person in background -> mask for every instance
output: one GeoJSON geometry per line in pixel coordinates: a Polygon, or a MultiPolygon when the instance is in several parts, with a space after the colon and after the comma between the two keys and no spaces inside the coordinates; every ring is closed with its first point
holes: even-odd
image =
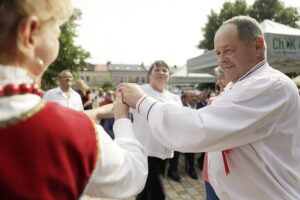
{"type": "MultiPolygon", "coordinates": [[[[112,130],[109,129],[111,128],[114,122],[113,116],[108,116],[110,117],[104,117],[98,118],[100,122],[100,124],[108,130],[109,130],[108,132],[111,137],[114,138],[114,135],[112,130]]],[[[107,106],[112,105],[113,105],[114,100],[115,96],[113,91],[112,90],[108,90],[105,92],[105,96],[103,100],[99,103],[99,107],[107,106]]],[[[101,111],[101,108],[100,109],[101,111]]]]}
{"type": "MultiPolygon", "coordinates": [[[[195,169],[195,153],[184,153],[185,157],[185,168],[189,176],[194,179],[198,179],[198,176],[195,169]]],[[[175,151],[174,153],[174,157],[171,159],[169,161],[168,177],[172,178],[174,181],[178,181],[179,182],[181,178],[177,172],[177,167],[180,154],[179,152],[175,151]]],[[[185,98],[183,105],[191,108],[198,109],[197,106],[197,97],[196,92],[192,90],[187,90],[189,91],[184,92],[185,98]]]]}
{"type": "Polygon", "coordinates": [[[126,119],[128,114],[128,106],[122,103],[121,93],[117,93],[117,99],[114,110],[116,121],[114,126],[115,140],[114,142],[101,127],[94,124],[86,114],[64,107],[52,102],[46,102],[41,99],[41,91],[35,83],[39,81],[45,71],[56,58],[59,50],[60,25],[67,20],[72,13],[71,0],[32,0],[28,1],[12,0],[1,0],[0,5],[0,148],[0,189],[1,199],[54,199],[61,200],[78,199],[84,194],[94,197],[127,198],[139,192],[144,186],[147,175],[147,161],[140,143],[135,139],[130,120],[126,119]]]}
{"type": "MultiPolygon", "coordinates": [[[[219,199],[210,183],[209,184],[208,171],[208,164],[207,153],[205,153],[203,168],[202,173],[202,177],[205,183],[206,193],[206,200],[219,200],[219,199]]],[[[216,79],[216,84],[219,88],[220,90],[219,95],[221,95],[229,81],[225,76],[224,72],[223,71],[220,67],[218,67],[215,69],[216,79]]],[[[211,97],[208,101],[208,105],[212,104],[212,101],[218,96],[213,96],[215,97],[211,97]]]]}
{"type": "Polygon", "coordinates": [[[81,79],[80,79],[76,81],[77,92],[80,94],[82,101],[84,109],[85,110],[89,110],[93,108],[93,102],[94,96],[92,91],[86,83],[81,79]]]}
{"type": "Polygon", "coordinates": [[[300,99],[297,87],[291,79],[282,73],[270,67],[266,59],[266,44],[259,24],[255,19],[245,16],[236,16],[223,23],[217,31],[214,40],[214,48],[218,58],[218,64],[224,71],[226,77],[231,81],[222,94],[212,101],[212,104],[201,109],[196,110],[175,105],[168,102],[159,102],[155,99],[148,96],[135,84],[124,83],[119,86],[123,95],[123,101],[131,107],[139,108],[140,117],[146,119],[154,137],[168,148],[180,151],[208,152],[208,175],[210,183],[220,199],[250,199],[295,200],[300,199],[300,133],[300,99]]]}
{"type": "MultiPolygon", "coordinates": [[[[113,127],[115,120],[113,116],[112,117],[106,118],[102,118],[101,122],[100,123],[103,127],[105,131],[109,134],[112,139],[116,138],[115,137],[114,134],[113,127]]],[[[110,95],[109,96],[110,103],[107,102],[107,104],[103,104],[102,107],[109,104],[113,104],[115,99],[115,93],[112,94],[110,95]]],[[[112,93],[112,91],[111,90],[107,91],[110,93],[110,92],[112,93]]]]}
{"type": "MultiPolygon", "coordinates": [[[[174,150],[174,154],[173,158],[168,159],[169,161],[169,166],[167,174],[167,176],[173,180],[173,181],[180,182],[181,180],[181,178],[179,174],[178,173],[178,164],[180,153],[181,152],[175,151],[174,150]]],[[[181,96],[181,100],[182,104],[186,104],[186,95],[184,91],[182,91],[181,96]]]]}
{"type": "Polygon", "coordinates": [[[99,106],[107,105],[108,104],[113,103],[114,99],[114,92],[111,90],[107,90],[105,93],[104,98],[99,104],[99,106]]]}
{"type": "Polygon", "coordinates": [[[198,94],[198,98],[197,107],[200,108],[205,107],[207,104],[207,93],[202,91],[198,94]]]}
{"type": "MultiPolygon", "coordinates": [[[[186,170],[190,177],[194,179],[198,179],[198,176],[195,169],[195,153],[185,153],[185,160],[186,170]]],[[[194,109],[198,109],[202,107],[198,107],[197,101],[197,97],[196,92],[192,90],[189,90],[185,92],[186,96],[186,104],[183,104],[183,106],[186,106],[194,109]]]]}
{"type": "Polygon", "coordinates": [[[98,92],[95,98],[96,102],[96,104],[95,108],[98,107],[99,107],[99,103],[103,101],[104,99],[105,93],[101,87],[100,89],[99,87],[98,92]]]}
{"type": "Polygon", "coordinates": [[[79,111],[83,111],[83,106],[82,101],[80,96],[76,91],[71,88],[73,81],[73,77],[72,73],[68,70],[64,70],[58,74],[58,80],[59,86],[56,88],[51,89],[44,93],[43,98],[44,100],[58,103],[59,105],[74,109],[75,110],[79,111]]]}
{"type": "MultiPolygon", "coordinates": [[[[138,200],[165,200],[165,194],[162,181],[162,177],[164,176],[166,163],[165,159],[173,157],[173,151],[166,148],[155,138],[151,134],[152,130],[145,119],[139,115],[140,110],[137,106],[136,110],[132,109],[133,119],[133,127],[134,133],[137,138],[145,149],[145,153],[148,157],[148,166],[149,172],[145,186],[141,193],[138,194],[136,198],[138,200]]],[[[142,85],[140,88],[146,93],[150,96],[154,98],[158,101],[163,102],[167,101],[182,106],[179,96],[170,92],[165,88],[169,79],[170,71],[169,66],[163,60],[158,60],[153,63],[150,68],[148,74],[149,84],[142,85]]]]}
{"type": "MultiPolygon", "coordinates": [[[[201,92],[197,94],[198,98],[197,107],[197,109],[204,108],[207,104],[207,93],[203,91],[201,91],[201,92]]],[[[204,170],[203,169],[204,159],[204,155],[206,154],[202,153],[201,153],[199,157],[197,159],[197,163],[199,167],[200,171],[204,170]]]]}

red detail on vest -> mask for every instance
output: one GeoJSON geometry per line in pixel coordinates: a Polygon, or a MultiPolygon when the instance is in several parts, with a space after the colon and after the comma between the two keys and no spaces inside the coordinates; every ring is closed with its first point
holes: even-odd
{"type": "Polygon", "coordinates": [[[68,199],[77,199],[83,191],[92,172],[95,166],[97,158],[97,144],[94,127],[90,119],[84,114],[58,105],[54,103],[48,103],[41,110],[30,118],[13,125],[4,128],[0,128],[0,189],[1,199],[41,199],[45,200],[52,199],[63,200],[68,199]]]}
{"type": "Polygon", "coordinates": [[[4,86],[5,87],[0,86],[0,97],[5,96],[10,96],[14,95],[25,94],[30,93],[35,94],[39,96],[42,96],[42,92],[38,87],[36,84],[32,83],[33,84],[28,84],[24,83],[17,85],[15,85],[11,83],[4,86]]]}
{"type": "Polygon", "coordinates": [[[225,150],[221,152],[223,153],[222,154],[224,165],[226,175],[227,177],[230,173],[230,171],[226,155],[227,154],[231,153],[230,152],[230,150],[225,150]]]}

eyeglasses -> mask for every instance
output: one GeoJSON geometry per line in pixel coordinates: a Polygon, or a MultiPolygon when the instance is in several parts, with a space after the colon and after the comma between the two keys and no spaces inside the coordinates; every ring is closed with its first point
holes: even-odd
{"type": "Polygon", "coordinates": [[[71,76],[60,76],[60,78],[66,78],[73,79],[73,77],[71,76]]]}

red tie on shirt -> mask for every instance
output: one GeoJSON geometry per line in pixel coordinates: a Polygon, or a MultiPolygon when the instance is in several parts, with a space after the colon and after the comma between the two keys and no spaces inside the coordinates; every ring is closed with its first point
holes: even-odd
{"type": "Polygon", "coordinates": [[[222,151],[222,154],[224,165],[226,175],[227,177],[230,173],[229,165],[228,164],[226,154],[229,154],[230,153],[230,149],[222,151]]]}

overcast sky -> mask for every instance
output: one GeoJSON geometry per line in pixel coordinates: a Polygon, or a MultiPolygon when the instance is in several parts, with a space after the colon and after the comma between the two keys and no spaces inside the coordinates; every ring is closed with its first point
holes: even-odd
{"type": "MultiPolygon", "coordinates": [[[[120,64],[138,64],[143,63],[149,65],[154,61],[160,59],[164,60],[170,65],[184,66],[187,59],[200,55],[203,51],[197,48],[199,41],[203,38],[201,30],[204,27],[211,9],[218,13],[223,5],[224,0],[73,0],[73,5],[81,10],[83,13],[82,19],[78,22],[80,26],[77,31],[78,37],[75,44],[82,46],[86,51],[91,52],[91,57],[88,61],[94,64],[104,64],[108,61],[120,64]]],[[[300,8],[300,0],[283,0],[286,6],[291,6],[300,8]]],[[[247,5],[252,5],[255,0],[247,0],[247,5]]],[[[234,3],[234,0],[229,1],[234,3]]]]}

